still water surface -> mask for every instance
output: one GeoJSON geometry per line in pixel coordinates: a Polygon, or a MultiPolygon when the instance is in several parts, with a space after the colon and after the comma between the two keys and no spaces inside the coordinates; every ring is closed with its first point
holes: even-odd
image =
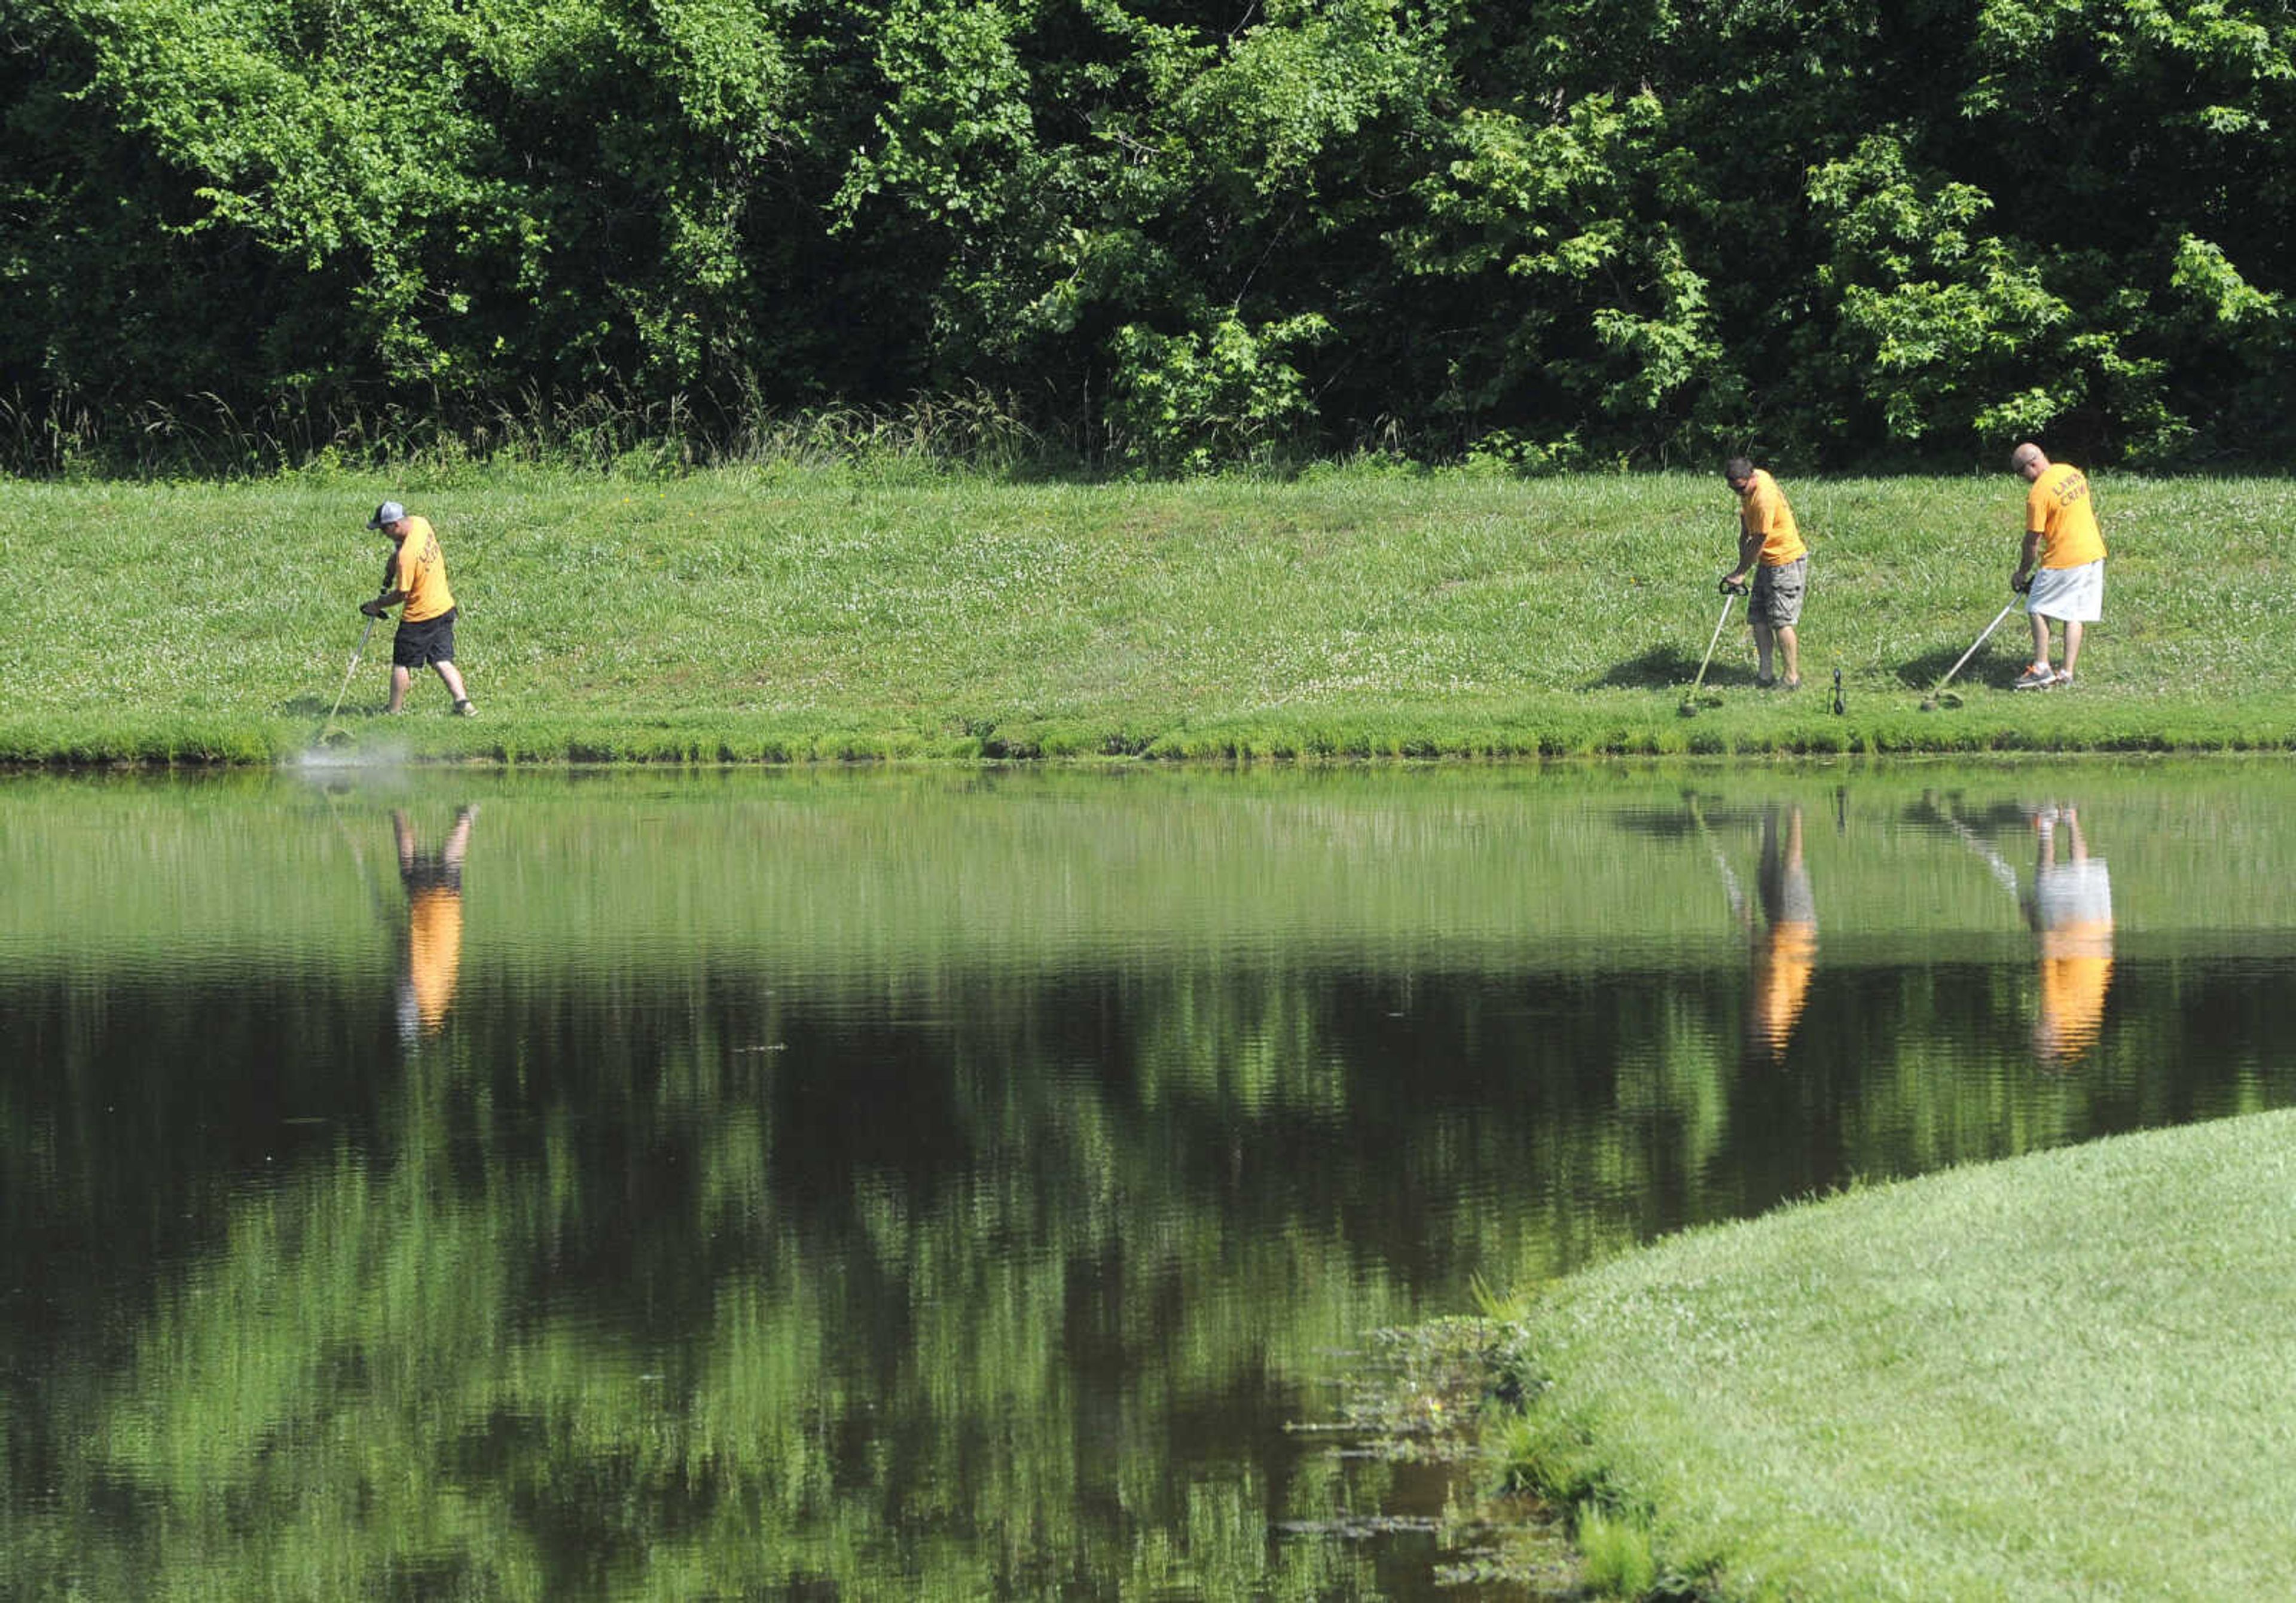
{"type": "Polygon", "coordinates": [[[346,770],[205,781],[24,779],[0,783],[0,1591],[12,1596],[685,1598],[1439,1597],[1445,1540],[1380,1522],[1429,1512],[1443,1487],[1341,1452],[1321,1432],[1365,1337],[1678,1229],[1844,1184],[2296,1100],[2296,1017],[2282,1005],[2296,945],[2296,840],[2284,763],[2125,766],[498,776],[346,770]]]}

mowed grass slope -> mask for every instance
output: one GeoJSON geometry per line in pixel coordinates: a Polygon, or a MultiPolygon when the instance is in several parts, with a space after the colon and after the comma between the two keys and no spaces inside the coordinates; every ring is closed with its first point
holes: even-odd
{"type": "Polygon", "coordinates": [[[1521,1479],[1585,1505],[1581,1537],[1599,1577],[1621,1589],[1691,1584],[1718,1599],[2212,1599],[2286,1596],[2296,1567],[2296,1394],[2288,1385],[2289,1330],[2296,1322],[2296,1114],[2277,1112],[2112,1140],[1891,1185],[1670,1239],[1549,1288],[1513,1329],[1510,1364],[1526,1409],[1491,1432],[1521,1479]]]}
{"type": "Polygon", "coordinates": [[[1070,755],[1252,756],[2284,746],[2296,739],[2296,637],[2285,609],[2296,489],[2281,480],[2098,480],[2112,558],[2106,622],[2093,630],[2078,691],[2032,698],[2005,689],[2025,657],[2025,623],[2013,615],[1963,675],[1968,706],[1923,715],[1918,699],[2008,599],[2024,487],[2013,477],[1785,481],[1815,550],[1800,696],[1756,692],[1749,634],[1734,615],[1707,680],[1724,702],[1686,720],[1678,711],[1720,610],[1713,581],[1733,560],[1734,501],[1717,475],[1590,476],[1530,481],[1339,470],[1290,481],[1038,485],[826,470],[714,472],[656,482],[562,473],[468,473],[425,483],[343,477],[226,486],[0,483],[0,553],[15,577],[0,633],[0,756],[268,760],[309,744],[341,681],[385,548],[363,520],[386,495],[435,521],[462,606],[459,656],[483,719],[455,724],[427,675],[405,720],[379,720],[390,628],[378,628],[344,706],[352,740],[508,759],[1070,755]],[[1842,672],[1847,713],[1829,710],[1833,670],[1842,672]]]}

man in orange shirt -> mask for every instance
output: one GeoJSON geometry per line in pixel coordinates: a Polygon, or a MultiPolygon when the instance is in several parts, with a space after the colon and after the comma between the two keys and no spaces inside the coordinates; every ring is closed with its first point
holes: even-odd
{"type": "Polygon", "coordinates": [[[410,517],[399,503],[387,501],[380,505],[367,528],[380,531],[393,543],[394,553],[385,568],[383,593],[360,608],[370,617],[381,617],[390,607],[404,603],[400,624],[394,636],[387,714],[402,713],[413,672],[427,665],[434,668],[451,694],[455,715],[472,717],[476,713],[455,664],[453,627],[457,609],[447,583],[446,567],[435,531],[426,518],[410,517]]]}
{"type": "Polygon", "coordinates": [[[1741,499],[1738,567],[1720,581],[1724,593],[1743,591],[1749,570],[1755,574],[1747,609],[1758,653],[1757,685],[1766,689],[1778,682],[1773,673],[1773,647],[1782,658],[1784,689],[1800,690],[1797,626],[1807,583],[1807,550],[1788,503],[1771,475],[1738,455],[1724,463],[1725,480],[1741,499]]]}
{"type": "Polygon", "coordinates": [[[2025,591],[2034,643],[2032,662],[2015,683],[2018,689],[2064,688],[2072,685],[2085,625],[2101,617],[2105,549],[2095,518],[2087,479],[2070,464],[2054,464],[2036,444],[2025,443],[2015,447],[2010,465],[2029,482],[2024,535],[2020,564],[2012,579],[2013,589],[2025,591]],[[2064,646],[2062,668],[2051,668],[2048,618],[2062,622],[2064,646]]]}

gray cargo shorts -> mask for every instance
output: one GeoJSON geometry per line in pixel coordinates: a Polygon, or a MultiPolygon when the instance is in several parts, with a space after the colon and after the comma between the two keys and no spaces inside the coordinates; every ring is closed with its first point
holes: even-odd
{"type": "Polygon", "coordinates": [[[1748,609],[1749,621],[1775,628],[1792,626],[1798,623],[1807,585],[1808,560],[1806,556],[1778,566],[1758,565],[1753,577],[1748,609]]]}

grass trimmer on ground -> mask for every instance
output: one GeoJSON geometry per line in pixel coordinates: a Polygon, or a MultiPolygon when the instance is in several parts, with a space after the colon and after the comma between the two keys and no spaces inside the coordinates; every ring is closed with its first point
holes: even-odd
{"type": "Polygon", "coordinates": [[[1945,691],[1946,685],[1985,642],[1988,638],[2019,604],[2019,598],[2013,597],[1985,628],[1972,645],[1941,678],[1919,705],[1919,709],[1925,712],[1937,710],[1940,706],[1956,707],[1962,705],[1961,696],[1945,691]]]}
{"type": "Polygon", "coordinates": [[[347,736],[348,732],[336,730],[334,722],[377,619],[371,614],[367,618],[357,645],[351,654],[340,688],[316,739],[323,743],[328,740],[331,734],[340,733],[347,736]]]}
{"type": "MultiPolygon", "coordinates": [[[[1727,622],[1733,604],[1742,593],[1742,589],[1726,585],[1721,611],[1690,691],[1686,694],[1678,709],[1679,716],[1694,717],[1699,710],[1699,696],[1704,676],[1720,635],[1727,622]]],[[[1720,698],[1713,697],[1705,703],[1710,706],[1721,706],[1720,698]]]]}

